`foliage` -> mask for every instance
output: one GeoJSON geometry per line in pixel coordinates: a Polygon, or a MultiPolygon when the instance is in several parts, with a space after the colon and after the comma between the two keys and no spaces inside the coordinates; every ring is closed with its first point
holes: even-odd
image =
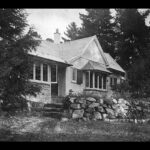
{"type": "Polygon", "coordinates": [[[29,51],[35,50],[36,46],[40,43],[40,36],[34,31],[32,27],[31,26],[29,30],[25,35],[25,30],[28,25],[26,19],[27,15],[23,9],[0,9],[0,39],[1,37],[0,44],[0,98],[3,102],[2,105],[5,111],[6,110],[12,110],[9,108],[14,108],[26,106],[26,97],[27,95],[31,95],[36,96],[36,93],[40,91],[40,87],[31,83],[29,80],[29,75],[31,68],[31,58],[28,54],[29,51]]]}
{"type": "Polygon", "coordinates": [[[118,30],[118,39],[116,47],[117,49],[118,61],[121,66],[127,71],[129,82],[130,87],[131,85],[131,91],[134,95],[139,96],[149,95],[149,84],[150,64],[149,60],[150,56],[149,46],[150,40],[150,27],[145,24],[145,20],[149,14],[149,9],[145,11],[141,14],[138,9],[116,9],[117,14],[116,17],[116,22],[118,30]]]}
{"type": "Polygon", "coordinates": [[[71,23],[68,27],[66,32],[65,33],[66,36],[72,40],[78,39],[95,35],[97,36],[100,43],[102,47],[105,52],[109,52],[114,58],[115,54],[115,42],[116,34],[114,29],[115,23],[114,21],[113,23],[113,18],[110,12],[110,9],[86,9],[87,13],[88,14],[80,14],[80,18],[82,21],[82,27],[80,28],[77,27],[75,23],[71,23]]]}

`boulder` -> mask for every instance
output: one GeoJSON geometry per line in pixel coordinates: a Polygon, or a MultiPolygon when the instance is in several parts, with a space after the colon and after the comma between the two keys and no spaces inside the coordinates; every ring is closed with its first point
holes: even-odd
{"type": "Polygon", "coordinates": [[[89,113],[93,113],[95,111],[94,108],[88,108],[84,110],[89,113]]]}
{"type": "Polygon", "coordinates": [[[104,114],[106,113],[102,114],[103,119],[105,120],[107,118],[108,114],[104,114]]]}
{"type": "Polygon", "coordinates": [[[110,117],[111,119],[115,118],[115,114],[113,110],[109,108],[106,109],[109,119],[110,117]]]}
{"type": "Polygon", "coordinates": [[[82,115],[86,118],[90,118],[91,116],[91,114],[87,112],[84,112],[84,115],[82,115]]]}
{"type": "Polygon", "coordinates": [[[109,105],[113,105],[113,101],[110,99],[104,99],[104,104],[109,105]]]}
{"type": "Polygon", "coordinates": [[[106,112],[105,111],[103,107],[102,106],[98,106],[98,111],[102,113],[106,112]]]}
{"type": "Polygon", "coordinates": [[[84,98],[80,98],[78,102],[81,104],[86,104],[86,99],[84,98]]]}
{"type": "Polygon", "coordinates": [[[61,120],[63,122],[68,121],[68,118],[63,117],[61,120]]]}
{"type": "Polygon", "coordinates": [[[97,120],[101,120],[102,118],[102,116],[100,112],[94,112],[94,118],[97,120]]]}
{"type": "Polygon", "coordinates": [[[82,118],[84,113],[84,110],[82,109],[80,110],[74,110],[73,114],[72,112],[72,117],[73,119],[82,118]]]}
{"type": "Polygon", "coordinates": [[[116,99],[114,99],[112,100],[114,104],[117,104],[118,103],[116,99]]]}
{"type": "Polygon", "coordinates": [[[74,102],[76,99],[76,97],[70,97],[69,101],[72,103],[74,103],[74,102]]]}
{"type": "Polygon", "coordinates": [[[90,108],[94,108],[99,106],[99,103],[93,103],[88,106],[90,108]]]}
{"type": "Polygon", "coordinates": [[[86,100],[92,102],[96,102],[96,99],[92,97],[87,97],[86,100]]]}
{"type": "Polygon", "coordinates": [[[71,103],[71,108],[76,109],[80,109],[81,108],[80,104],[74,104],[76,103],[72,104],[71,103]]]}
{"type": "Polygon", "coordinates": [[[103,99],[98,99],[97,102],[101,104],[105,103],[104,102],[103,99]]]}
{"type": "Polygon", "coordinates": [[[86,103],[82,103],[81,106],[81,108],[86,108],[86,103]]]}

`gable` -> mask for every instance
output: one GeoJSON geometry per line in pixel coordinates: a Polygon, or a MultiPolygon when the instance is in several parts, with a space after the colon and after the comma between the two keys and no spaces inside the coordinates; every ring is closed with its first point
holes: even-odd
{"type": "Polygon", "coordinates": [[[82,57],[87,59],[90,60],[97,62],[98,62],[105,65],[105,63],[103,58],[101,54],[98,46],[97,45],[94,40],[93,40],[86,49],[82,55],[82,57]]]}

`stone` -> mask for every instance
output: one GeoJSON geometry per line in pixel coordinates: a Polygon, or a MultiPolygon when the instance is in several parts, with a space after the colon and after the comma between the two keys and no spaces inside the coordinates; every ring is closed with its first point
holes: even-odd
{"type": "Polygon", "coordinates": [[[104,102],[103,99],[98,99],[97,102],[101,104],[105,103],[104,102]]]}
{"type": "Polygon", "coordinates": [[[114,104],[117,104],[118,103],[116,99],[114,99],[112,100],[114,104]]]}
{"type": "Polygon", "coordinates": [[[74,102],[76,99],[76,97],[72,97],[68,100],[72,103],[74,103],[74,102]]]}
{"type": "Polygon", "coordinates": [[[80,110],[74,110],[73,114],[72,112],[72,117],[73,119],[82,118],[84,113],[84,110],[82,109],[80,110]]]}
{"type": "Polygon", "coordinates": [[[94,102],[86,101],[86,104],[89,105],[93,103],[94,102]]]}
{"type": "Polygon", "coordinates": [[[106,110],[109,118],[113,118],[111,119],[115,118],[115,114],[113,110],[108,108],[106,110]]]}
{"type": "Polygon", "coordinates": [[[104,99],[104,104],[109,105],[113,105],[113,101],[110,99],[104,99]]]}
{"type": "Polygon", "coordinates": [[[99,106],[99,103],[93,103],[88,106],[90,108],[94,108],[99,106]]]}
{"type": "Polygon", "coordinates": [[[68,121],[68,118],[63,117],[61,120],[63,122],[68,121]]]}
{"type": "Polygon", "coordinates": [[[102,106],[98,106],[98,111],[104,113],[105,111],[103,107],[102,106]]]}
{"type": "Polygon", "coordinates": [[[78,103],[79,102],[81,104],[86,104],[86,99],[83,98],[79,99],[78,103]]]}
{"type": "Polygon", "coordinates": [[[108,114],[102,114],[103,119],[105,120],[107,118],[108,114]]]}
{"type": "Polygon", "coordinates": [[[94,112],[94,108],[88,108],[84,110],[89,113],[93,113],[94,112]]]}
{"type": "Polygon", "coordinates": [[[81,108],[80,104],[74,104],[76,103],[72,104],[71,103],[71,108],[76,109],[80,109],[81,108]]]}
{"type": "Polygon", "coordinates": [[[81,104],[81,108],[86,108],[86,103],[82,103],[84,104],[81,104]]]}
{"type": "Polygon", "coordinates": [[[86,100],[92,102],[96,102],[96,99],[92,97],[87,97],[86,100]]]}
{"type": "Polygon", "coordinates": [[[102,118],[102,117],[101,113],[97,112],[94,112],[94,118],[97,120],[101,120],[102,118]]]}
{"type": "Polygon", "coordinates": [[[90,118],[91,114],[86,112],[85,111],[83,116],[86,118],[90,118]]]}

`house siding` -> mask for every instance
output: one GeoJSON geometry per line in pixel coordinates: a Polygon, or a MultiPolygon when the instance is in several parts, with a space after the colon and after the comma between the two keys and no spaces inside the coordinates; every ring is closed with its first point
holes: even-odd
{"type": "Polygon", "coordinates": [[[73,68],[70,67],[66,68],[66,90],[65,94],[68,95],[69,94],[69,90],[72,89],[74,93],[83,92],[83,91],[85,87],[85,74],[83,74],[83,83],[81,84],[79,84],[72,82],[72,69],[73,68]]]}

